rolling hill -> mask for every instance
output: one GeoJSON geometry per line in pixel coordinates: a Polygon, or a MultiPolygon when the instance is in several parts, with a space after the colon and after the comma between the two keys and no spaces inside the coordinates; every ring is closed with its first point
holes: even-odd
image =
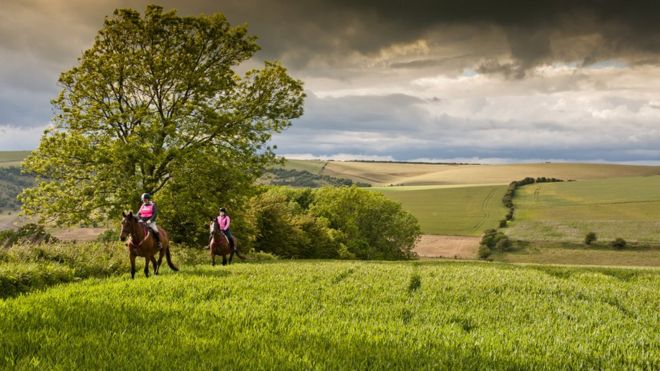
{"type": "Polygon", "coordinates": [[[404,209],[414,215],[419,221],[423,233],[428,234],[466,236],[480,236],[485,229],[498,227],[498,222],[505,216],[507,211],[501,200],[508,187],[500,185],[501,186],[465,186],[461,187],[451,186],[417,187],[386,187],[370,188],[401,204],[404,209]]]}
{"type": "Polygon", "coordinates": [[[321,174],[342,178],[347,178],[357,181],[370,183],[375,186],[404,185],[453,185],[476,184],[506,184],[527,177],[550,177],[568,180],[578,180],[601,179],[620,177],[660,175],[660,166],[647,166],[596,164],[580,164],[558,163],[495,165],[456,165],[434,164],[399,163],[361,162],[350,162],[330,161],[322,170],[321,174]]]}
{"type": "Polygon", "coordinates": [[[507,233],[512,237],[530,241],[561,241],[582,242],[587,232],[594,231],[601,240],[610,241],[618,237],[633,241],[660,244],[660,176],[605,179],[575,182],[532,184],[519,189],[514,200],[516,207],[515,219],[507,233]]]}

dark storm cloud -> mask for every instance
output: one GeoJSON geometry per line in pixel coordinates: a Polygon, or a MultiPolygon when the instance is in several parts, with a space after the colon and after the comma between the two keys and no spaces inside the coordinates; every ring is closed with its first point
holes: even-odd
{"type": "MultiPolygon", "coordinates": [[[[223,11],[234,23],[249,22],[251,31],[260,36],[264,57],[284,59],[295,68],[304,68],[317,63],[341,67],[350,53],[372,56],[397,43],[407,43],[423,39],[434,45],[434,37],[453,27],[462,27],[463,33],[453,35],[454,42],[463,38],[466,44],[484,41],[472,34],[499,32],[504,33],[503,41],[512,61],[504,63],[492,61],[496,57],[486,45],[468,45],[483,62],[480,71],[485,72],[501,72],[510,77],[523,77],[526,70],[539,64],[560,61],[579,61],[586,65],[610,58],[629,59],[631,63],[656,63],[660,47],[660,15],[655,1],[614,1],[594,0],[572,1],[526,0],[508,1],[474,0],[461,1],[431,0],[404,1],[396,0],[328,0],[306,1],[290,0],[268,1],[245,0],[208,3],[197,1],[182,3],[174,1],[164,2],[187,12],[223,11]]],[[[443,60],[427,59],[396,63],[395,67],[421,68],[438,65],[443,60]]]]}
{"type": "MultiPolygon", "coordinates": [[[[374,0],[165,0],[157,2],[167,10],[176,9],[181,16],[223,12],[232,25],[246,23],[262,49],[246,67],[258,66],[265,59],[279,59],[309,90],[304,116],[274,141],[283,153],[375,155],[397,159],[477,158],[611,160],[658,160],[660,144],[660,92],[660,15],[653,1],[559,0],[522,1],[374,0]]],[[[16,142],[37,144],[39,129],[46,125],[51,115],[48,100],[56,96],[58,74],[78,64],[77,59],[91,44],[104,19],[117,8],[131,7],[143,12],[150,0],[1,0],[0,25],[0,149],[8,149],[16,142]]]]}

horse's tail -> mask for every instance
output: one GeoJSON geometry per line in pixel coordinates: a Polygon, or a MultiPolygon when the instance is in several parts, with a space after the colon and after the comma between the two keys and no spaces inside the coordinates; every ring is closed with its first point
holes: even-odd
{"type": "Polygon", "coordinates": [[[244,260],[247,258],[239,252],[238,249],[237,249],[235,253],[240,259],[244,260]]]}
{"type": "Polygon", "coordinates": [[[247,258],[239,252],[237,239],[236,238],[232,236],[235,248],[235,253],[240,259],[244,260],[247,258]]]}
{"type": "Polygon", "coordinates": [[[165,253],[168,266],[174,271],[179,271],[179,270],[173,263],[171,259],[170,247],[168,246],[166,249],[165,253]]]}

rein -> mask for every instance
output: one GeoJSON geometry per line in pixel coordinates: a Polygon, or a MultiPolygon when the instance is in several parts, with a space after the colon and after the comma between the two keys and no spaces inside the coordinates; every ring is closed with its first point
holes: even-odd
{"type": "MultiPolygon", "coordinates": [[[[134,241],[135,240],[137,240],[137,231],[134,227],[131,233],[131,239],[129,242],[129,247],[135,248],[136,249],[140,248],[149,237],[151,232],[150,232],[146,226],[142,227],[145,231],[145,236],[140,243],[136,245],[134,241]]],[[[136,226],[140,226],[140,222],[136,222],[136,226]]]]}

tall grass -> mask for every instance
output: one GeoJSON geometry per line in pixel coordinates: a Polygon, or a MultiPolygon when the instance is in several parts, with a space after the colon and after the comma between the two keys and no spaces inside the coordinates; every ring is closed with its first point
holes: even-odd
{"type": "MultiPolygon", "coordinates": [[[[0,249],[0,298],[4,298],[14,296],[34,290],[42,289],[56,284],[70,282],[92,277],[107,277],[128,273],[130,268],[127,251],[124,244],[118,243],[87,243],[81,244],[67,243],[45,244],[20,244],[7,249],[0,249]]],[[[205,250],[185,248],[179,248],[175,246],[172,251],[174,262],[186,264],[199,264],[208,260],[205,250]]],[[[138,266],[143,260],[138,258],[138,266]]]]}
{"type": "Polygon", "coordinates": [[[177,273],[166,272],[157,278],[131,280],[125,275],[102,280],[92,279],[0,302],[0,368],[123,369],[139,368],[170,369],[535,369],[660,369],[659,270],[642,270],[523,267],[483,263],[281,262],[268,264],[241,264],[228,267],[188,266],[177,273]]]}

